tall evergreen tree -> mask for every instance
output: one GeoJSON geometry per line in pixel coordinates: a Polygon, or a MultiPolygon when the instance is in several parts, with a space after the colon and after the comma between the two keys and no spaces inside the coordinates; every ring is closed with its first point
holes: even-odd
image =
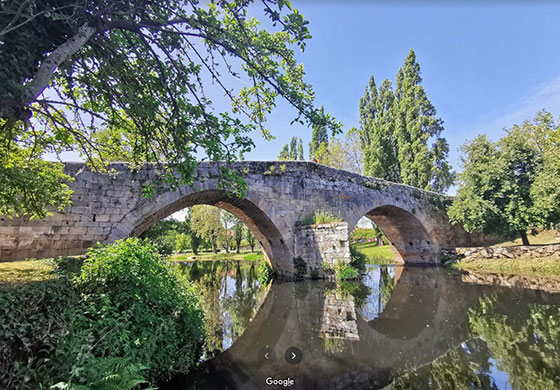
{"type": "Polygon", "coordinates": [[[364,154],[364,168],[365,174],[426,189],[443,192],[452,184],[454,176],[447,161],[449,149],[448,143],[441,135],[443,128],[443,121],[436,117],[436,110],[429,100],[421,84],[420,68],[413,50],[411,50],[405,60],[403,67],[399,69],[394,93],[390,80],[385,80],[377,90],[373,76],[370,80],[369,88],[360,102],[360,137],[364,154]]]}
{"type": "Polygon", "coordinates": [[[279,155],[278,156],[278,160],[289,160],[289,146],[287,143],[282,149],[279,155]]]}
{"type": "Polygon", "coordinates": [[[411,49],[405,60],[404,65],[399,71],[397,75],[395,94],[397,101],[397,111],[395,132],[399,151],[399,162],[401,170],[401,178],[403,183],[418,187],[441,192],[446,190],[452,184],[453,178],[450,167],[446,161],[449,148],[446,140],[440,137],[443,127],[443,121],[436,117],[436,109],[428,99],[424,89],[421,85],[420,66],[417,62],[415,52],[411,49]],[[428,144],[431,140],[435,140],[431,148],[428,144]]]}
{"type": "Polygon", "coordinates": [[[359,132],[361,142],[364,155],[364,174],[396,182],[401,182],[400,169],[398,157],[398,150],[395,133],[395,100],[391,82],[385,79],[379,89],[376,88],[374,77],[372,75],[369,85],[369,90],[366,89],[365,95],[360,101],[360,122],[361,126],[359,132]]]}
{"type": "Polygon", "coordinates": [[[300,160],[304,160],[303,144],[301,139],[298,140],[297,149],[297,159],[300,160]]]}
{"type": "Polygon", "coordinates": [[[289,144],[284,145],[278,157],[279,160],[303,160],[303,148],[301,139],[296,137],[292,137],[289,144]]]}
{"type": "MultiPolygon", "coordinates": [[[[309,145],[310,158],[312,158],[322,143],[328,144],[329,138],[328,139],[327,127],[323,123],[319,125],[313,125],[312,139],[309,145]]],[[[322,106],[319,111],[320,115],[324,115],[324,107],[322,106]]]]}
{"type": "Polygon", "coordinates": [[[293,160],[297,160],[297,139],[296,137],[292,137],[290,143],[290,159],[293,160]]]}

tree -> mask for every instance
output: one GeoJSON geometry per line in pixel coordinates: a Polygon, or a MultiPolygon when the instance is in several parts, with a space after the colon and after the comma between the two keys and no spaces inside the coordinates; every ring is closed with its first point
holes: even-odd
{"type": "Polygon", "coordinates": [[[191,227],[197,234],[199,236],[211,244],[213,252],[217,254],[218,248],[218,241],[223,231],[223,226],[222,226],[220,209],[207,205],[198,205],[192,207],[191,227]]]}
{"type": "Polygon", "coordinates": [[[282,149],[279,155],[278,156],[278,160],[290,160],[290,155],[289,146],[287,143],[282,149]]]}
{"type": "Polygon", "coordinates": [[[541,142],[534,131],[530,122],[525,122],[520,126],[514,125],[503,138],[493,144],[485,135],[476,137],[470,144],[464,145],[462,149],[464,155],[462,159],[464,170],[459,176],[460,186],[457,197],[448,211],[452,223],[461,223],[468,232],[474,231],[491,234],[500,234],[509,239],[518,234],[521,238],[523,245],[529,245],[527,229],[538,224],[534,217],[535,210],[531,190],[536,176],[541,169],[543,150],[538,147],[541,142]]]}
{"type": "MultiPolygon", "coordinates": [[[[293,47],[303,50],[310,35],[304,17],[285,0],[263,0],[260,15],[271,20],[266,29],[253,17],[259,11],[255,8],[248,12],[251,2],[222,1],[205,4],[183,0],[161,1],[134,0],[117,2],[76,0],[62,3],[43,0],[16,1],[8,0],[0,4],[0,79],[0,166],[19,169],[1,169],[0,178],[2,212],[10,216],[27,215],[42,217],[48,214],[46,206],[65,207],[71,198],[60,164],[37,161],[47,152],[58,154],[67,150],[78,150],[90,166],[102,172],[112,158],[115,145],[95,137],[97,131],[106,129],[117,137],[108,138],[130,147],[126,154],[135,165],[151,160],[159,164],[161,174],[154,183],[145,183],[147,196],[152,193],[153,185],[164,184],[175,190],[177,185],[190,183],[196,164],[195,156],[201,154],[213,161],[235,161],[238,152],[248,152],[254,145],[247,132],[258,128],[267,139],[271,136],[263,124],[280,96],[297,110],[297,122],[318,123],[338,132],[340,125],[322,110],[314,108],[312,87],[304,81],[303,65],[296,63],[293,47]],[[204,87],[208,81],[222,90],[232,104],[231,115],[227,112],[215,113],[204,87]],[[228,85],[229,76],[246,79],[248,86],[240,90],[228,85]],[[26,179],[33,176],[39,178],[35,184],[26,179]]],[[[221,185],[237,193],[244,191],[243,181],[225,164],[221,171],[221,185]]]]}
{"type": "Polygon", "coordinates": [[[182,233],[178,233],[176,237],[175,244],[175,250],[178,252],[182,252],[186,251],[191,248],[190,243],[190,236],[186,234],[182,233]]]}
{"type": "Polygon", "coordinates": [[[238,220],[234,215],[224,210],[221,210],[221,220],[223,228],[220,239],[224,248],[226,251],[226,253],[229,253],[233,239],[234,239],[233,234],[233,229],[238,220]]]}
{"type": "MultiPolygon", "coordinates": [[[[317,123],[313,125],[312,139],[309,145],[309,154],[310,158],[315,157],[316,152],[319,148],[321,144],[329,142],[328,132],[327,128],[326,123],[317,123]]],[[[322,105],[319,111],[322,115],[324,112],[324,108],[322,105]]]]}
{"type": "Polygon", "coordinates": [[[198,255],[198,249],[202,242],[202,238],[195,229],[191,228],[193,224],[192,221],[193,208],[188,208],[185,217],[184,221],[178,223],[177,231],[181,234],[189,236],[189,243],[190,247],[195,255],[198,255]]]}
{"type": "Polygon", "coordinates": [[[348,168],[347,151],[345,150],[345,146],[343,142],[337,138],[333,138],[330,143],[322,143],[319,147],[315,152],[314,156],[318,163],[329,166],[339,169],[347,170],[348,168]]]}
{"type": "Polygon", "coordinates": [[[560,223],[560,126],[555,124],[551,114],[544,111],[538,113],[533,122],[528,122],[524,123],[524,127],[528,128],[532,133],[536,135],[538,149],[542,151],[542,165],[538,170],[533,184],[531,188],[531,196],[534,201],[533,215],[538,225],[544,228],[557,228],[560,223]]]}
{"type": "Polygon", "coordinates": [[[301,139],[302,138],[298,139],[297,150],[297,160],[304,160],[303,144],[301,139]]]}
{"type": "Polygon", "coordinates": [[[365,174],[434,191],[443,192],[453,183],[454,175],[446,160],[449,150],[448,142],[440,136],[443,129],[443,121],[436,117],[436,110],[429,100],[421,84],[420,68],[413,50],[411,50],[405,60],[403,67],[398,70],[394,93],[390,81],[384,80],[378,91],[373,76],[364,96],[360,101],[360,137],[364,154],[364,168],[365,174]]]}
{"type": "Polygon", "coordinates": [[[176,241],[178,221],[171,218],[169,219],[162,220],[153,224],[140,235],[140,238],[147,239],[155,245],[162,254],[166,255],[170,255],[176,247],[176,241]]]}
{"type": "Polygon", "coordinates": [[[254,248],[256,244],[256,238],[248,227],[245,227],[245,237],[251,249],[251,252],[254,252],[254,248]]]}
{"type": "Polygon", "coordinates": [[[236,253],[240,252],[241,241],[242,243],[244,232],[244,224],[239,220],[237,220],[234,225],[233,230],[234,241],[236,245],[236,253]]]}
{"type": "Polygon", "coordinates": [[[366,87],[365,96],[360,99],[360,128],[358,132],[364,157],[364,174],[395,182],[401,182],[397,140],[395,132],[396,112],[394,95],[390,81],[385,78],[378,92],[373,75],[369,83],[369,91],[366,87]]]}
{"type": "Polygon", "coordinates": [[[292,137],[289,144],[284,145],[278,157],[279,160],[303,160],[303,148],[301,139],[296,137],[292,137]]]}

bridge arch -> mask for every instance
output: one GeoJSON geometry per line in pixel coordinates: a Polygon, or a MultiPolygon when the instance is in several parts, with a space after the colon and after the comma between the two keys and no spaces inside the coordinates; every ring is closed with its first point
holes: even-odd
{"type": "Polygon", "coordinates": [[[416,215],[404,207],[390,204],[386,204],[373,207],[368,211],[362,212],[349,223],[349,231],[350,233],[360,218],[364,216],[373,221],[383,232],[389,240],[396,264],[426,264],[437,263],[437,256],[438,246],[436,238],[431,235],[421,220],[421,216],[416,215]]]}
{"type": "Polygon", "coordinates": [[[195,192],[178,191],[159,195],[141,204],[121,220],[115,227],[109,238],[113,240],[129,236],[138,236],[154,223],[180,210],[197,205],[211,205],[228,211],[244,223],[256,237],[264,252],[266,260],[281,274],[291,275],[293,271],[290,252],[283,236],[277,226],[258,205],[259,201],[258,196],[252,195],[253,200],[236,196],[232,193],[223,190],[213,189],[208,189],[195,192]]]}

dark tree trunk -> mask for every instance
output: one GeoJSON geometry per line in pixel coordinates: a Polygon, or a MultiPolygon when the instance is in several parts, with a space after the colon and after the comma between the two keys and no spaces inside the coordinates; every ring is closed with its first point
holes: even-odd
{"type": "Polygon", "coordinates": [[[519,231],[522,242],[523,247],[524,246],[529,246],[530,244],[527,235],[526,231],[519,231]]]}

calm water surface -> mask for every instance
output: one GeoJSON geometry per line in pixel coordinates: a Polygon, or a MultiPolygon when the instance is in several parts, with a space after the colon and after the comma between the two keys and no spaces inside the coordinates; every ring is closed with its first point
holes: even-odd
{"type": "Polygon", "coordinates": [[[560,389],[560,295],[532,290],[473,284],[456,272],[433,268],[403,268],[371,266],[362,282],[339,286],[327,281],[275,282],[268,286],[261,285],[256,276],[257,262],[230,262],[185,263],[183,270],[196,284],[201,294],[206,312],[208,337],[201,367],[188,376],[177,378],[167,384],[168,388],[189,390],[218,389],[269,389],[286,387],[266,385],[267,378],[294,380],[293,389],[560,389]],[[299,365],[288,364],[284,356],[286,350],[294,346],[301,350],[303,356],[299,365]],[[258,354],[266,346],[275,351],[275,360],[268,361],[258,354]]]}

